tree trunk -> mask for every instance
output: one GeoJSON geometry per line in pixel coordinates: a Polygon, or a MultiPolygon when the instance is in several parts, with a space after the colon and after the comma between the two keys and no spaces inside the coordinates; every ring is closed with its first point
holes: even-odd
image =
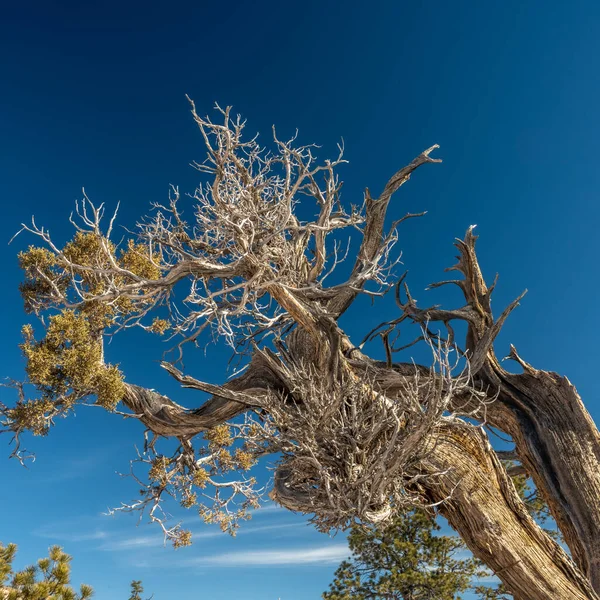
{"type": "Polygon", "coordinates": [[[460,428],[454,426],[444,428],[428,461],[431,473],[448,471],[439,477],[437,484],[426,490],[433,502],[440,502],[440,511],[459,534],[473,553],[493,570],[517,600],[564,600],[599,599],[588,580],[573,563],[560,546],[545,534],[533,520],[522,503],[513,485],[482,431],[470,426],[460,428]]]}
{"type": "Polygon", "coordinates": [[[517,454],[549,507],[578,566],[590,581],[596,591],[600,591],[600,437],[597,429],[574,387],[566,377],[534,369],[522,361],[524,372],[520,374],[511,374],[502,369],[495,359],[490,361],[481,375],[501,392],[498,401],[491,406],[488,415],[488,422],[509,434],[515,442],[517,454]]]}

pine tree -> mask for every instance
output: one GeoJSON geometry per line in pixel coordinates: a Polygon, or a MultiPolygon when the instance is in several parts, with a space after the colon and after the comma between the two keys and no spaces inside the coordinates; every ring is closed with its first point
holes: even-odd
{"type": "Polygon", "coordinates": [[[87,600],[93,596],[93,589],[89,586],[84,584],[80,585],[80,592],[76,593],[70,585],[70,567],[71,557],[58,546],[54,546],[49,549],[49,557],[37,560],[37,565],[31,565],[20,571],[14,572],[12,564],[18,547],[14,544],[4,545],[0,542],[0,599],[5,600],[87,600]]]}
{"type": "Polygon", "coordinates": [[[475,586],[474,581],[489,574],[480,562],[472,557],[462,558],[465,546],[459,537],[438,535],[440,528],[433,516],[422,510],[415,510],[397,516],[390,526],[383,528],[354,526],[348,538],[352,556],[350,560],[342,562],[335,574],[335,578],[328,591],[323,594],[324,600],[454,600],[462,597],[457,595],[469,591],[475,591],[482,600],[508,600],[508,596],[502,587],[495,589],[485,586],[475,586]]]}
{"type": "Polygon", "coordinates": [[[133,580],[131,583],[131,594],[129,600],[142,600],[142,596],[144,589],[141,581],[137,580],[133,580]]]}

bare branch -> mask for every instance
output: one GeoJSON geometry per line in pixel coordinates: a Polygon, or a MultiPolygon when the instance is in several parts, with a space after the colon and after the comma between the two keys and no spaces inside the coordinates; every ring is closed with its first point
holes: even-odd
{"type": "MultiPolygon", "coordinates": [[[[408,165],[400,170],[391,177],[378,199],[371,198],[369,190],[365,192],[366,223],[361,244],[351,277],[355,277],[361,272],[369,267],[380,251],[383,238],[384,224],[388,206],[392,196],[410,177],[417,168],[426,163],[438,163],[442,160],[429,157],[432,151],[440,147],[436,144],[423,152],[408,165]]],[[[364,285],[364,283],[351,289],[342,290],[337,296],[328,303],[328,309],[331,314],[338,317],[347,309],[364,285]]],[[[396,222],[395,226],[408,218],[420,216],[426,213],[410,214],[396,222]]]]}

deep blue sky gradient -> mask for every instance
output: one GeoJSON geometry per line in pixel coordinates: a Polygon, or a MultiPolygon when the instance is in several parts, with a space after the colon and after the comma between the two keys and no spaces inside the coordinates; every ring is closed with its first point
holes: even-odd
{"type": "MultiPolygon", "coordinates": [[[[501,356],[513,342],[523,357],[537,367],[559,371],[576,384],[594,417],[600,417],[596,378],[598,354],[595,338],[599,207],[600,8],[597,2],[517,1],[493,2],[274,2],[64,3],[36,1],[3,4],[0,21],[0,240],[5,244],[32,213],[61,241],[72,235],[66,220],[83,186],[94,202],[121,203],[120,223],[131,227],[152,202],[165,200],[170,182],[192,192],[198,177],[188,164],[203,157],[201,138],[189,115],[186,92],[205,114],[216,100],[247,117],[249,134],[260,131],[265,142],[274,123],[283,138],[300,129],[299,142],[323,144],[322,156],[330,156],[343,136],[349,164],[341,169],[345,201],[360,203],[365,185],[377,194],[392,173],[434,142],[444,163],[420,169],[393,202],[391,217],[428,209],[426,218],[403,225],[400,244],[414,294],[423,304],[461,301],[452,291],[422,292],[453,260],[452,241],[474,223],[478,224],[480,261],[488,277],[501,273],[493,304],[498,312],[526,287],[530,292],[506,324],[496,346],[501,356]]],[[[157,599],[314,599],[325,589],[344,546],[343,535],[332,540],[313,531],[301,517],[273,509],[260,512],[235,541],[224,537],[182,512],[199,537],[194,547],[176,552],[160,547],[160,533],[127,517],[108,520],[99,513],[136,495],[135,485],[113,473],[126,468],[142,428],[96,409],[80,410],[75,418],[60,422],[49,438],[30,442],[39,457],[27,472],[8,459],[8,439],[1,438],[0,540],[20,543],[20,562],[39,558],[50,543],[60,543],[75,556],[74,580],[92,583],[100,600],[126,597],[128,581],[140,577],[157,599]]],[[[18,292],[17,251],[36,241],[23,235],[3,248],[2,375],[20,378],[24,366],[17,347],[25,317],[18,292]]],[[[201,401],[195,394],[181,393],[156,367],[156,345],[137,332],[109,346],[110,359],[121,363],[129,379],[174,395],[178,401],[194,407],[201,401]]],[[[363,299],[343,323],[357,340],[394,308],[385,300],[371,313],[363,299]]],[[[187,362],[197,377],[219,383],[224,379],[225,352],[210,348],[187,362]]],[[[0,400],[12,397],[0,390],[0,400]]]]}

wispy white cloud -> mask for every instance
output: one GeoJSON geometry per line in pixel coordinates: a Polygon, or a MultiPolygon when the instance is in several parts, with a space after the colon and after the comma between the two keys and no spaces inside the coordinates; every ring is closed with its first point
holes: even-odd
{"type": "MultiPolygon", "coordinates": [[[[294,529],[299,532],[303,529],[308,529],[304,523],[276,523],[275,524],[252,526],[245,526],[243,523],[236,533],[236,537],[248,534],[259,534],[268,531],[287,529],[294,529]]],[[[218,529],[212,529],[208,531],[192,531],[193,540],[210,538],[228,536],[218,529]]]]}
{"type": "Polygon", "coordinates": [[[93,451],[83,456],[70,456],[59,459],[49,466],[49,472],[36,479],[37,483],[57,483],[82,478],[88,476],[100,465],[107,462],[117,453],[123,450],[123,444],[104,447],[100,450],[93,451]]]}
{"type": "Polygon", "coordinates": [[[64,519],[60,519],[46,522],[42,525],[30,532],[34,536],[59,542],[79,542],[99,540],[105,539],[110,536],[109,532],[101,521],[97,516],[85,515],[78,515],[64,519]]]}
{"type": "MultiPolygon", "coordinates": [[[[117,540],[107,541],[96,549],[106,551],[116,551],[127,550],[138,547],[155,547],[164,545],[164,537],[158,532],[153,535],[135,536],[117,540]]],[[[238,531],[237,536],[250,533],[260,534],[261,532],[293,528],[298,529],[302,528],[302,524],[296,523],[282,523],[251,527],[243,527],[238,531]]],[[[207,531],[193,531],[193,541],[204,539],[222,537],[228,536],[220,530],[216,529],[207,531]]]]}
{"type": "Polygon", "coordinates": [[[156,534],[155,535],[139,536],[130,537],[122,539],[110,541],[107,542],[98,547],[97,550],[108,551],[114,551],[127,550],[138,547],[160,546],[164,545],[164,536],[156,534]]]}
{"type": "MultiPolygon", "coordinates": [[[[275,524],[255,526],[246,526],[242,525],[238,531],[236,536],[252,533],[259,533],[269,531],[287,529],[294,529],[299,532],[302,530],[306,530],[313,531],[304,523],[275,523],[275,524]]],[[[196,534],[193,537],[213,537],[213,535],[224,535],[219,530],[214,532],[208,532],[196,534]]]]}
{"type": "Polygon", "coordinates": [[[79,542],[99,540],[106,539],[109,535],[106,531],[100,530],[84,533],[73,533],[41,529],[33,533],[38,537],[52,539],[68,542],[79,542]]]}
{"type": "Polygon", "coordinates": [[[270,502],[261,506],[257,509],[253,510],[253,515],[258,515],[262,513],[269,512],[281,511],[282,512],[286,510],[282,507],[274,503],[270,502]]]}
{"type": "Polygon", "coordinates": [[[337,544],[332,546],[305,548],[298,548],[274,550],[252,550],[232,552],[194,558],[184,562],[188,566],[238,567],[250,566],[305,565],[323,565],[336,564],[341,560],[348,557],[349,551],[347,544],[337,544]]]}
{"type": "Polygon", "coordinates": [[[474,581],[475,583],[480,584],[491,586],[495,586],[501,583],[500,579],[496,576],[492,574],[492,575],[480,577],[475,578],[474,581]]]}

